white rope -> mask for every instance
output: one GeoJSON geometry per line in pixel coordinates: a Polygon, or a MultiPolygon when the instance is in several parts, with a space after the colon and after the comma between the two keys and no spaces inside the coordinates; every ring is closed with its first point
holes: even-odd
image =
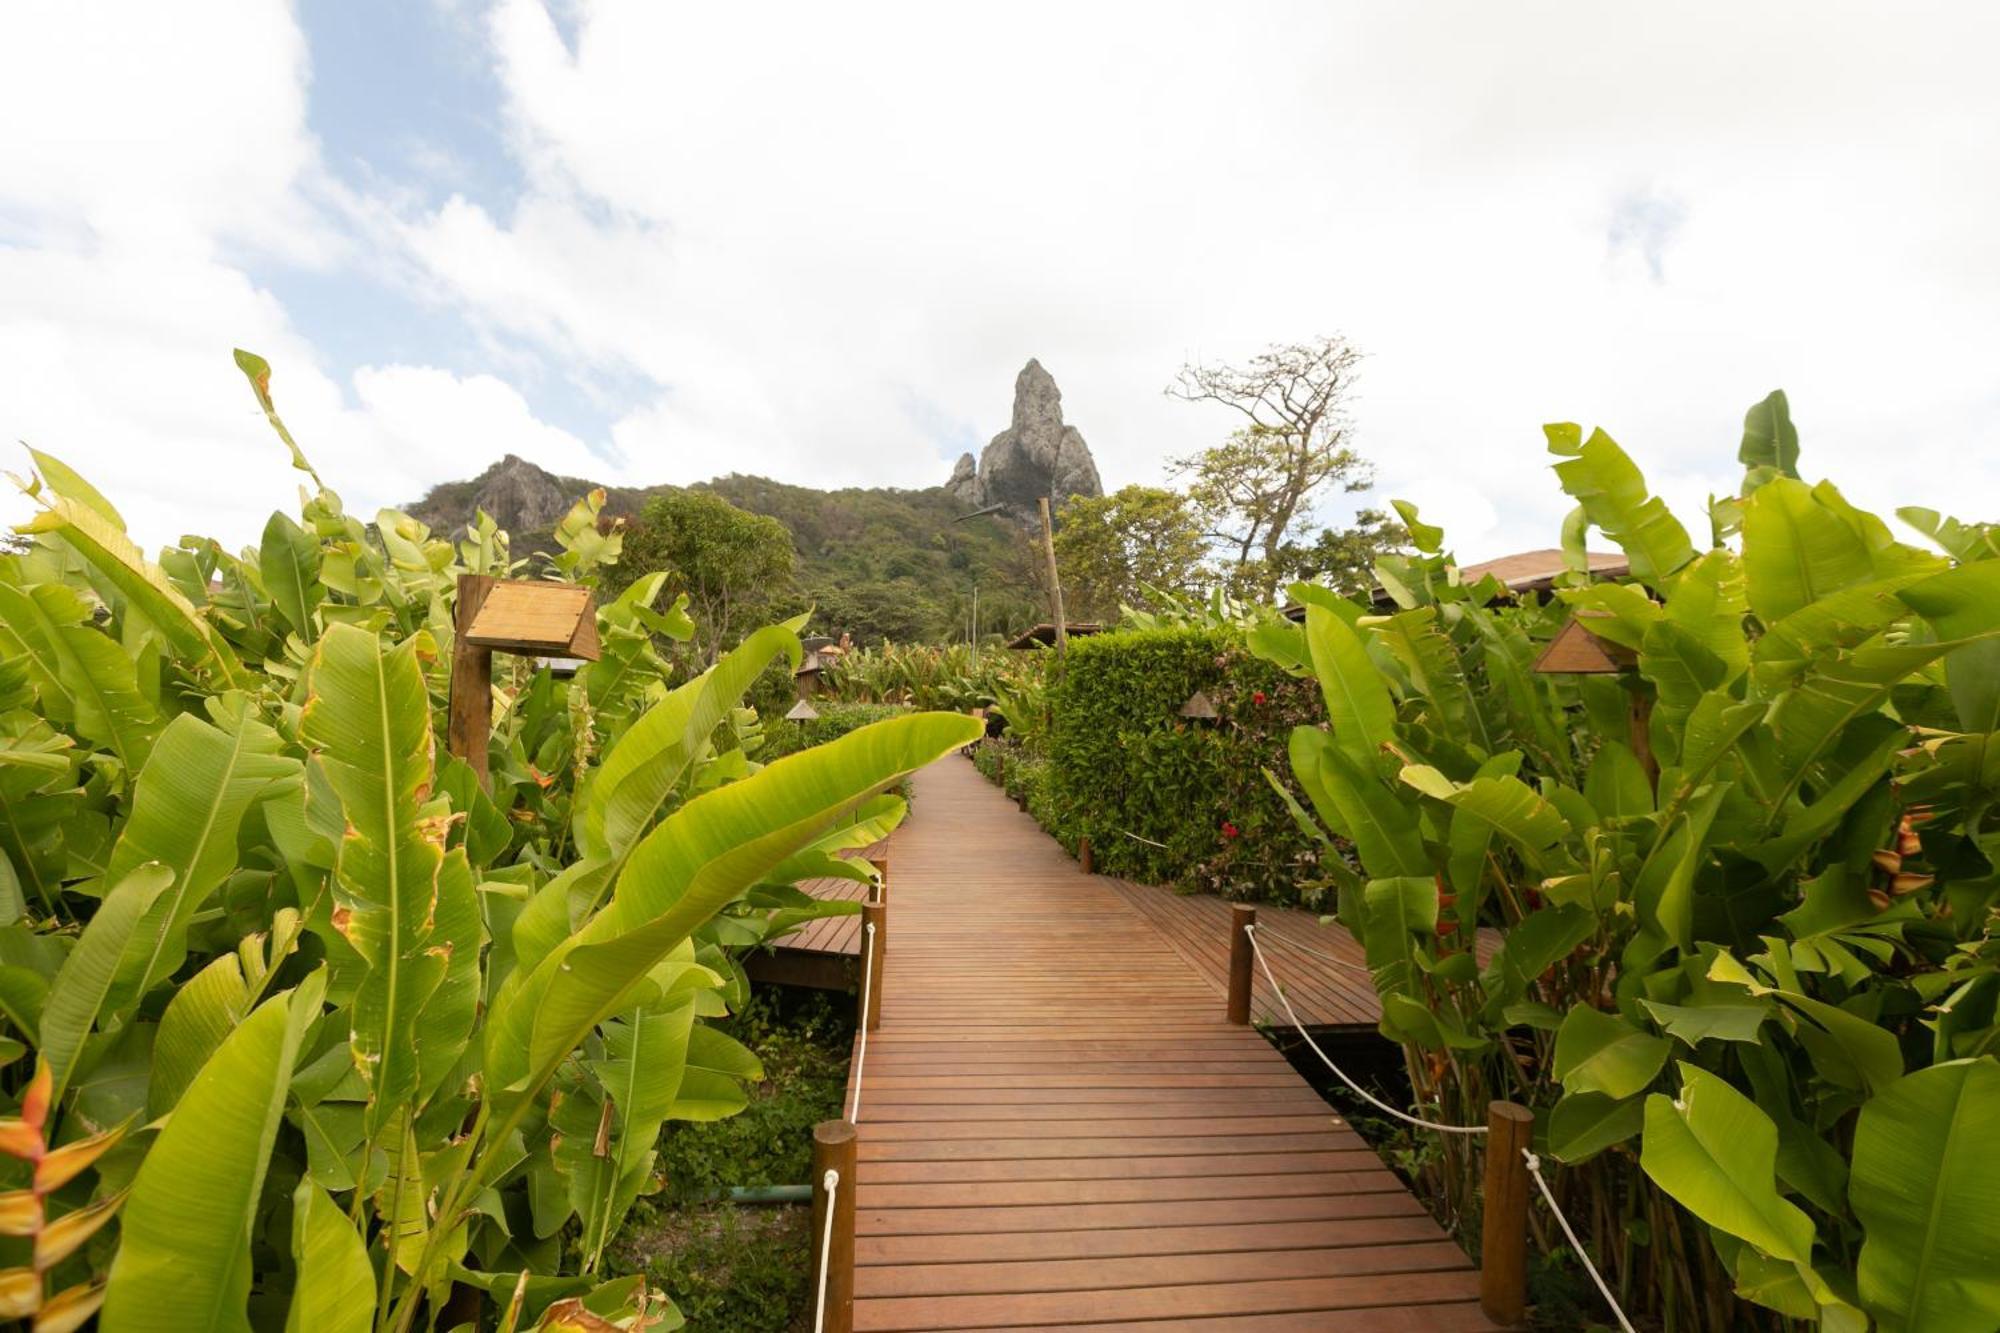
{"type": "Polygon", "coordinates": [[[1282,935],[1274,935],[1274,942],[1278,944],[1332,964],[1360,973],[1372,975],[1372,969],[1363,964],[1358,964],[1331,954],[1317,950],[1282,935]]]}
{"type": "Polygon", "coordinates": [[[1522,1152],[1528,1170],[1567,1238],[1625,1333],[1634,1333],[1633,1327],[1560,1208],[1550,1188],[1542,1175],[1538,1156],[1524,1147],[1522,1152]]]}
{"type": "Polygon", "coordinates": [[[1468,1134],[1485,1134],[1487,1126],[1459,1126],[1427,1121],[1413,1117],[1379,1099],[1358,1084],[1328,1056],[1308,1032],[1270,971],[1257,939],[1257,928],[1254,922],[1243,926],[1259,966],[1296,1030],[1321,1061],[1361,1098],[1382,1111],[1414,1126],[1446,1133],[1468,1134]]]}
{"type": "Polygon", "coordinates": [[[828,1276],[830,1265],[830,1247],[833,1229],[840,1172],[830,1167],[823,1175],[822,1184],[826,1196],[825,1213],[816,1302],[815,1333],[824,1333],[828,1276]]]}
{"type": "Polygon", "coordinates": [[[854,1064],[854,1083],[850,1111],[847,1117],[850,1123],[858,1123],[860,1101],[867,1043],[869,1003],[872,986],[872,968],[875,952],[873,941],[876,928],[873,922],[864,923],[863,955],[864,959],[864,974],[860,1008],[861,1020],[856,1058],[854,1064]]]}

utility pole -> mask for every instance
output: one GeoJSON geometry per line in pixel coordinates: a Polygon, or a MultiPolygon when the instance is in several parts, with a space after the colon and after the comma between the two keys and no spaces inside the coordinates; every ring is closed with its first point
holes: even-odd
{"type": "Polygon", "coordinates": [[[1066,621],[1055,553],[1053,545],[1051,506],[1047,495],[1039,498],[1039,507],[1053,610],[1055,639],[1059,660],[1066,659],[1067,636],[1066,621]]]}

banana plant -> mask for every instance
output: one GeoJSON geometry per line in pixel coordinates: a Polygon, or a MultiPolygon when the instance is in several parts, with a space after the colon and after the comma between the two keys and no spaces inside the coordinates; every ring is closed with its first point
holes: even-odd
{"type": "MultiPolygon", "coordinates": [[[[682,607],[654,608],[662,581],[643,578],[598,611],[603,657],[568,679],[520,662],[499,673],[491,791],[440,747],[458,575],[523,573],[505,535],[484,515],[451,540],[392,510],[363,523],[323,483],[275,411],[268,366],[246,352],[238,363],[309,486],[297,515],[274,514],[252,550],[192,537],[149,558],[108,498],[56,459],[34,453],[26,542],[0,559],[0,1252],[0,1303],[53,1333],[97,1317],[101,1328],[388,1330],[440,1326],[471,1293],[488,1292],[511,1326],[665,1327],[677,1319],[668,1297],[636,1279],[602,1280],[601,1256],[635,1198],[657,1187],[654,1146],[663,1124],[734,1114],[761,1073],[752,1054],[711,1025],[748,994],[737,953],[814,915],[837,910],[795,889],[805,877],[867,873],[839,854],[886,834],[904,810],[884,789],[977,732],[970,718],[915,713],[765,766],[741,698],[768,665],[799,660],[801,621],[759,630],[704,674],[678,682],[661,645],[689,632],[682,607]]],[[[586,497],[558,527],[543,576],[588,582],[620,552],[600,494],[586,497]]]]}
{"type": "MultiPolygon", "coordinates": [[[[1344,856],[1338,918],[1365,949],[1389,1037],[1405,1046],[1415,1092],[1436,1114],[1470,1120],[1496,1095],[1536,1106],[1546,1152],[1571,1166],[1561,1188],[1595,1224],[1598,1257],[1636,1304],[1667,1316],[1736,1323],[1727,1295],[1835,1329],[1984,1329],[2000,1323],[2000,1223],[1975,1217],[1994,1184],[1961,1144],[2000,1072],[1999,839],[1988,756],[2000,724],[2000,564],[1981,527],[1916,510],[1906,518],[1942,550],[1907,543],[1829,483],[1802,480],[1788,402],[1774,393],[1746,418],[1741,493],[1711,502],[1708,550],[1648,488],[1637,464],[1607,435],[1564,424],[1545,429],[1557,479],[1576,506],[1562,534],[1568,567],[1546,599],[1463,577],[1438,531],[1399,504],[1418,550],[1377,568],[1394,609],[1363,607],[1302,584],[1303,625],[1258,627],[1252,649],[1321,683],[1328,723],[1292,735],[1290,767],[1312,805],[1297,816],[1344,856]],[[1575,677],[1536,672],[1540,652],[1573,621],[1603,646],[1606,671],[1575,677]],[[1593,528],[1625,550],[1629,575],[1594,577],[1583,544],[1593,528]],[[1678,1245],[1702,1256],[1707,1276],[1672,1258],[1678,1245]]],[[[1476,1208],[1474,1163],[1447,1148],[1444,1186],[1461,1207],[1476,1208]]]]}

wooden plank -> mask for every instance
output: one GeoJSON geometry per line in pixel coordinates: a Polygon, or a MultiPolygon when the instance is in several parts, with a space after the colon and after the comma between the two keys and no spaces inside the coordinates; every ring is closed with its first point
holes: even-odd
{"type": "Polygon", "coordinates": [[[463,635],[467,642],[486,649],[531,654],[594,658],[599,654],[594,625],[595,605],[591,592],[583,587],[536,580],[495,580],[463,635]],[[582,633],[585,620],[590,622],[589,633],[582,633]]]}
{"type": "Polygon", "coordinates": [[[1317,1278],[1008,1294],[939,1295],[903,1298],[856,1300],[856,1329],[874,1331],[1015,1327],[1035,1323],[1097,1324],[1109,1320],[1182,1320],[1193,1317],[1290,1311],[1376,1310],[1435,1302],[1463,1301],[1476,1286],[1476,1278],[1468,1271],[1323,1277],[1317,1278]]]}
{"type": "MultiPolygon", "coordinates": [[[[896,947],[885,969],[881,1027],[871,1034],[859,1094],[855,1328],[883,1330],[1020,1328],[1271,1330],[1487,1329],[1471,1264],[1385,1164],[1261,1034],[1225,1021],[1229,905],[1088,875],[961,759],[946,759],[917,775],[913,814],[894,837],[896,947]]],[[[1365,966],[1349,978],[1298,953],[1283,964],[1288,990],[1330,1025],[1365,1030],[1377,1021],[1365,966]]],[[[1344,957],[1342,944],[1307,913],[1262,910],[1260,941],[1296,938],[1344,957]]],[[[784,942],[802,950],[839,948],[824,920],[784,942]]],[[[1258,976],[1251,1016],[1268,1018],[1273,998],[1258,976]]]]}

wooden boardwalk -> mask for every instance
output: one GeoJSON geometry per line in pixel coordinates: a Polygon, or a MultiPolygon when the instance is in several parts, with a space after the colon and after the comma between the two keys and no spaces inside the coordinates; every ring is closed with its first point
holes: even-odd
{"type": "Polygon", "coordinates": [[[1173,1330],[1457,1330],[1490,1328],[1478,1309],[1476,1271],[1377,1156],[1255,1031],[1226,1023],[1219,990],[1117,880],[1088,876],[964,759],[953,756],[917,775],[913,813],[894,839],[881,1028],[868,1038],[858,1120],[856,1329],[865,1330],[1016,1329],[1173,1330]]]}
{"type": "MultiPolygon", "coordinates": [[[[1360,949],[1344,930],[1321,925],[1317,914],[1297,909],[1262,906],[1259,910],[1260,935],[1271,955],[1271,963],[1304,1024],[1315,1030],[1374,1030],[1380,1019],[1380,1006],[1360,949]]],[[[1108,876],[1103,879],[1219,995],[1226,994],[1228,935],[1231,925],[1230,903],[1212,895],[1193,895],[1108,876]]],[[[843,989],[857,985],[860,929],[858,916],[838,916],[811,922],[776,942],[772,949],[750,954],[747,961],[753,980],[843,989]]],[[[1260,971],[1253,975],[1253,1022],[1280,1024],[1285,1017],[1260,971]]],[[[865,892],[851,880],[810,880],[799,887],[816,896],[860,901],[865,892]]],[[[882,856],[896,838],[867,854],[882,856]]],[[[1481,938],[1482,954],[1489,954],[1491,941],[1481,938]]]]}

